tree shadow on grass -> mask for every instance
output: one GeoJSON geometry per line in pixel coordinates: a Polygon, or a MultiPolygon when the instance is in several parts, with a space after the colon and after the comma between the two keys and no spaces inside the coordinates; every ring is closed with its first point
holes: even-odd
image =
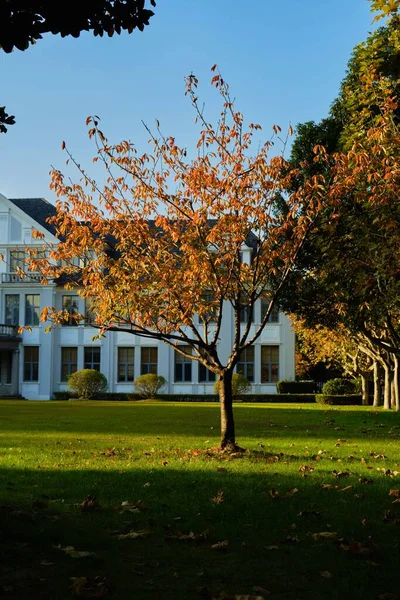
{"type": "Polygon", "coordinates": [[[2,469],[0,475],[3,503],[0,508],[0,558],[3,593],[15,598],[71,598],[71,577],[108,577],[112,590],[106,597],[118,599],[135,598],[142,600],[157,598],[194,600],[200,598],[198,588],[237,594],[250,594],[254,585],[271,590],[271,598],[294,600],[348,598],[372,600],[379,594],[397,590],[397,560],[400,507],[389,494],[393,481],[374,473],[372,485],[361,484],[357,468],[342,479],[319,467],[306,475],[297,471],[290,473],[272,463],[262,473],[251,459],[244,458],[248,463],[244,472],[236,472],[232,463],[201,470],[195,463],[180,469],[167,465],[163,468],[112,470],[2,469]],[[96,553],[91,558],[71,558],[58,545],[96,553]],[[89,494],[98,498],[99,508],[83,512],[79,505],[89,494]],[[118,540],[117,534],[148,531],[142,539],[118,540]],[[336,541],[342,537],[349,546],[355,539],[365,551],[340,548],[336,541]],[[337,534],[334,539],[315,539],[312,534],[326,531],[337,534]],[[119,508],[125,500],[138,506],[126,510],[119,508]],[[221,549],[211,547],[226,540],[229,544],[221,549]],[[190,540],[180,539],[181,534],[188,535],[190,540]],[[331,488],[321,488],[322,483],[328,483],[331,488]]]}

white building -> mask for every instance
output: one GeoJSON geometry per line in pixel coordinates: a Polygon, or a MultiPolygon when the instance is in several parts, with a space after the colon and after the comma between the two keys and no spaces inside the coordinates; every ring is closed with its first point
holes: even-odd
{"type": "MultiPolygon", "coordinates": [[[[189,361],[162,342],[120,332],[110,332],[101,340],[92,341],[96,331],[89,324],[56,326],[49,333],[45,332],[46,324],[40,322],[40,313],[45,305],[85,314],[84,300],[74,293],[54,284],[43,286],[34,273],[22,279],[16,272],[18,265],[24,262],[24,248],[44,244],[32,238],[33,228],[41,231],[49,243],[57,244],[54,228],[46,222],[46,218],[55,214],[55,207],[42,198],[8,199],[0,194],[0,252],[4,257],[0,267],[0,397],[18,395],[34,400],[49,400],[54,392],[67,389],[67,377],[76,370],[87,368],[97,368],[107,377],[110,392],[133,392],[133,380],[142,373],[156,372],[169,382],[165,393],[212,393],[214,376],[195,361],[189,361]],[[28,325],[32,330],[18,334],[18,325],[28,325]]],[[[282,379],[294,379],[294,336],[288,319],[284,314],[273,311],[268,324],[255,344],[246,351],[238,368],[251,381],[254,393],[276,393],[275,381],[282,379]]],[[[220,344],[220,356],[227,357],[231,346],[233,331],[233,312],[225,309],[220,344]]],[[[255,310],[255,324],[260,323],[263,306],[260,300],[255,310]]],[[[244,260],[249,260],[251,249],[244,247],[244,260]]]]}

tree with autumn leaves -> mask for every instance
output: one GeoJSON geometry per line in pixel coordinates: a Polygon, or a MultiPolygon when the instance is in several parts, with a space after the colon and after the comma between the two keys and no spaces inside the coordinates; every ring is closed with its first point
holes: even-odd
{"type": "Polygon", "coordinates": [[[341,185],[341,200],[334,207],[328,202],[319,217],[318,223],[299,257],[296,275],[297,301],[286,295],[286,307],[297,315],[298,330],[302,336],[320,338],[322,330],[329,339],[327,346],[332,346],[332,339],[340,337],[336,350],[352,347],[354,372],[362,377],[366,389],[365,380],[371,372],[374,378],[374,405],[380,405],[381,378],[384,386],[384,406],[389,409],[393,404],[400,411],[399,370],[400,349],[399,304],[400,291],[399,264],[399,234],[400,212],[399,195],[400,51],[399,2],[372,2],[372,9],[384,12],[389,17],[386,24],[371,34],[366,42],[356,47],[338,97],[332,106],[330,115],[319,124],[307,123],[298,127],[298,136],[293,145],[291,165],[299,167],[300,177],[295,186],[317,173],[324,177],[328,195],[336,197],[341,185]],[[314,163],[314,143],[323,146],[324,160],[314,163]]]}
{"type": "MultiPolygon", "coordinates": [[[[272,139],[260,145],[256,139],[257,151],[252,152],[252,144],[261,127],[251,123],[245,127],[243,115],[234,107],[228,86],[214,66],[212,84],[220,95],[222,107],[216,126],[208,123],[197,97],[198,82],[194,74],[186,78],[186,93],[192,104],[200,134],[193,158],[171,137],[164,136],[158,122],[153,133],[149,128],[151,152],[140,153],[133,143],[125,141],[112,146],[99,128],[99,118],[88,118],[89,134],[97,146],[95,161],[102,163],[108,175],[107,184],[101,188],[76,162],[64,144],[69,157],[81,173],[83,183],[73,185],[58,171],[53,172],[51,186],[58,196],[57,215],[53,220],[61,241],[42,259],[32,256],[33,269],[40,269],[45,281],[63,277],[69,280],[68,286],[90,301],[99,335],[115,330],[162,341],[186,357],[199,362],[218,376],[221,413],[221,448],[236,448],[236,442],[232,402],[232,375],[242,353],[257,340],[268,320],[269,313],[285,285],[288,276],[322,206],[324,191],[317,176],[294,193],[285,197],[285,216],[275,210],[276,196],[287,188],[294,174],[282,156],[269,157],[272,139]],[[228,356],[220,356],[219,341],[228,313],[233,315],[233,342],[228,356]],[[263,297],[271,303],[259,327],[253,324],[254,306],[263,297]],[[243,249],[251,247],[251,260],[243,260],[243,249]]],[[[60,324],[66,315],[48,307],[41,317],[60,324]]],[[[274,136],[281,130],[275,125],[274,136]]]]}

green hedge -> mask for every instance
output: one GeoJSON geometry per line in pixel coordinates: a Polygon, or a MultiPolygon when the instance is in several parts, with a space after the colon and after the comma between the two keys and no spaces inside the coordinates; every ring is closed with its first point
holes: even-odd
{"type": "MultiPolygon", "coordinates": [[[[143,399],[140,394],[134,393],[125,393],[122,392],[118,393],[106,393],[96,395],[91,399],[95,400],[112,401],[137,401],[143,399]]],[[[57,391],[53,393],[53,400],[71,400],[77,398],[76,394],[74,394],[68,391],[57,391]]]]}
{"type": "Polygon", "coordinates": [[[337,395],[319,394],[315,394],[315,401],[320,404],[331,405],[362,405],[362,400],[361,395],[356,394],[348,395],[337,395]]]}
{"type": "Polygon", "coordinates": [[[282,380],[283,381],[278,381],[276,385],[278,394],[314,394],[318,391],[318,387],[316,382],[311,380],[304,381],[282,380]]]}

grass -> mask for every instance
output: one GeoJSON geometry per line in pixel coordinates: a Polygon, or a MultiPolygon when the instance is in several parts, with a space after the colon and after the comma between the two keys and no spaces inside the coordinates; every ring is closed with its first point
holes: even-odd
{"type": "MultiPolygon", "coordinates": [[[[237,441],[250,452],[233,458],[206,451],[219,442],[219,413],[216,404],[72,402],[41,403],[0,401],[0,595],[11,598],[72,599],[71,578],[83,577],[82,597],[93,597],[84,590],[96,576],[107,577],[106,587],[99,584],[94,593],[112,599],[198,599],[251,593],[255,585],[270,591],[270,599],[310,600],[375,599],[384,594],[398,594],[398,573],[400,505],[389,491],[400,488],[400,459],[399,453],[400,415],[361,407],[323,407],[316,405],[236,405],[237,441]],[[57,546],[96,553],[88,558],[72,558],[57,546]],[[97,497],[99,508],[83,511],[79,505],[90,495],[97,497]],[[147,538],[117,540],[118,534],[148,530],[147,538]],[[134,512],[116,510],[125,501],[141,504],[134,512]],[[170,539],[191,532],[200,540],[170,539]],[[322,532],[337,533],[330,539],[311,535],[322,532]],[[226,549],[214,549],[210,546],[228,540],[226,549]]],[[[267,597],[266,591],[252,593],[267,597]]]]}

